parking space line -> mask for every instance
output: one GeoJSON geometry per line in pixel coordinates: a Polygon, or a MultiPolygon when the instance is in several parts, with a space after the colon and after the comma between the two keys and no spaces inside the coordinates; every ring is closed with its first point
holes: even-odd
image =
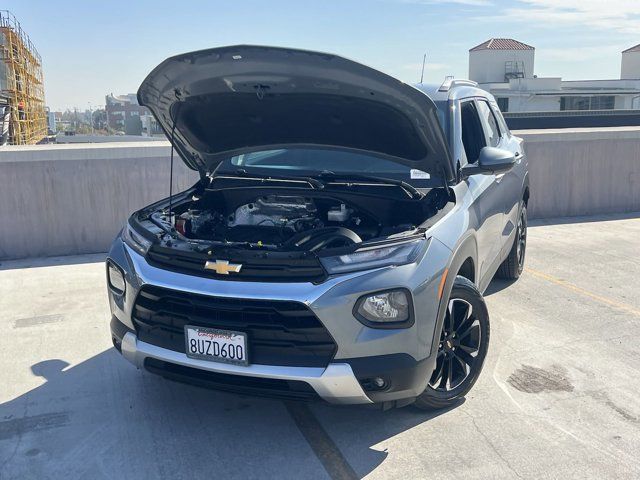
{"type": "Polygon", "coordinates": [[[632,306],[589,291],[575,285],[569,282],[546,273],[535,270],[528,267],[527,266],[526,271],[536,277],[550,282],[585,296],[602,303],[634,315],[640,317],[640,311],[632,306]]]}
{"type": "Polygon", "coordinates": [[[349,464],[333,441],[313,414],[305,404],[301,402],[287,401],[285,405],[289,413],[300,431],[303,435],[330,477],[334,480],[354,480],[360,478],[349,464]]]}

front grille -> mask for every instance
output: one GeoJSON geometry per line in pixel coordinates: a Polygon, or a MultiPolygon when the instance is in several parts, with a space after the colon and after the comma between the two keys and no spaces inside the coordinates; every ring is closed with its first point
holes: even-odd
{"type": "Polygon", "coordinates": [[[309,308],[298,302],[211,297],[146,285],[140,290],[133,309],[133,322],[140,340],[161,347],[185,353],[184,326],[190,325],[246,332],[247,336],[249,361],[253,364],[318,367],[326,367],[333,357],[337,347],[330,334],[309,308]]]}
{"type": "Polygon", "coordinates": [[[242,265],[240,272],[223,275],[204,269],[205,261],[214,259],[205,253],[183,250],[157,245],[153,245],[148,252],[146,258],[149,264],[163,269],[205,277],[234,281],[304,282],[320,283],[327,277],[326,273],[316,255],[299,252],[231,251],[216,250],[216,258],[227,260],[231,263],[242,265]]]}
{"type": "Polygon", "coordinates": [[[319,398],[314,389],[304,381],[293,381],[217,373],[174,364],[148,357],[144,360],[144,365],[147,370],[171,380],[187,383],[202,387],[255,396],[266,396],[274,398],[302,400],[310,400],[319,398]]]}

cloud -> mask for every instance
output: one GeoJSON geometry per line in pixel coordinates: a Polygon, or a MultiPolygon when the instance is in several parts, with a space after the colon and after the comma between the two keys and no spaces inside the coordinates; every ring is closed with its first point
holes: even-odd
{"type": "MultiPolygon", "coordinates": [[[[450,65],[442,63],[436,63],[434,62],[430,63],[427,57],[427,61],[425,65],[425,71],[438,71],[451,69],[450,65]]],[[[404,70],[410,70],[420,72],[422,68],[422,62],[418,62],[414,63],[406,64],[401,67],[404,70]]]]}
{"type": "Polygon", "coordinates": [[[430,5],[439,4],[453,4],[471,6],[489,6],[493,5],[493,2],[489,0],[399,0],[403,3],[409,3],[430,5]]]}
{"type": "Polygon", "coordinates": [[[543,48],[539,53],[540,57],[546,60],[569,62],[583,62],[588,60],[606,57],[610,57],[613,52],[622,51],[626,46],[617,44],[617,46],[607,45],[576,47],[543,48]]]}
{"type": "Polygon", "coordinates": [[[583,0],[519,0],[520,6],[505,9],[504,14],[508,20],[526,22],[531,25],[542,25],[562,27],[584,27],[602,30],[607,30],[638,35],[640,23],[640,1],[634,0],[583,0]]]}

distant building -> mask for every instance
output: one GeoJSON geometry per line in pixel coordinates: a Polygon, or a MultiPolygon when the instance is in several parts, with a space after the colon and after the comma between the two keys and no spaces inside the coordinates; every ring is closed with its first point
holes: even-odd
{"type": "Polygon", "coordinates": [[[158,136],[164,134],[147,108],[138,104],[136,94],[129,94],[116,96],[111,94],[106,96],[106,103],[105,107],[108,126],[114,130],[123,132],[128,135],[158,136]]]}
{"type": "Polygon", "coordinates": [[[593,80],[563,81],[561,77],[538,77],[534,74],[535,48],[513,39],[492,38],[469,50],[469,78],[479,83],[480,87],[494,95],[503,112],[565,111],[588,110],[640,109],[640,44],[622,52],[621,79],[607,80],[593,80]]]}
{"type": "Polygon", "coordinates": [[[128,135],[142,135],[142,123],[139,116],[150,115],[148,108],[138,105],[136,94],[130,94],[115,96],[111,94],[106,96],[106,102],[105,107],[108,126],[112,129],[123,132],[128,135]]]}
{"type": "Polygon", "coordinates": [[[627,80],[630,79],[640,80],[640,44],[639,44],[622,52],[621,73],[621,79],[627,80]]]}
{"type": "Polygon", "coordinates": [[[47,123],[48,133],[51,134],[55,134],[57,130],[56,117],[55,112],[50,111],[49,107],[46,107],[47,119],[47,123]]]}

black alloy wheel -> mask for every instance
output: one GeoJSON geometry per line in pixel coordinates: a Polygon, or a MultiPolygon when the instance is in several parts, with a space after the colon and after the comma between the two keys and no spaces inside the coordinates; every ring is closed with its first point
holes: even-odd
{"type": "Polygon", "coordinates": [[[437,391],[447,392],[453,390],[463,382],[472,371],[481,346],[481,330],[479,320],[475,317],[471,303],[459,298],[453,298],[449,302],[440,339],[437,356],[436,367],[429,382],[429,386],[437,391]]]}
{"type": "Polygon", "coordinates": [[[435,367],[422,394],[416,399],[415,406],[422,409],[441,409],[453,406],[468,393],[480,375],[488,349],[490,331],[489,316],[483,297],[473,282],[463,276],[456,276],[449,298],[439,337],[435,361],[435,367]]]}
{"type": "Polygon", "coordinates": [[[518,263],[519,271],[522,272],[524,265],[526,249],[527,231],[527,215],[526,206],[522,207],[517,228],[517,237],[516,252],[518,263]]]}

